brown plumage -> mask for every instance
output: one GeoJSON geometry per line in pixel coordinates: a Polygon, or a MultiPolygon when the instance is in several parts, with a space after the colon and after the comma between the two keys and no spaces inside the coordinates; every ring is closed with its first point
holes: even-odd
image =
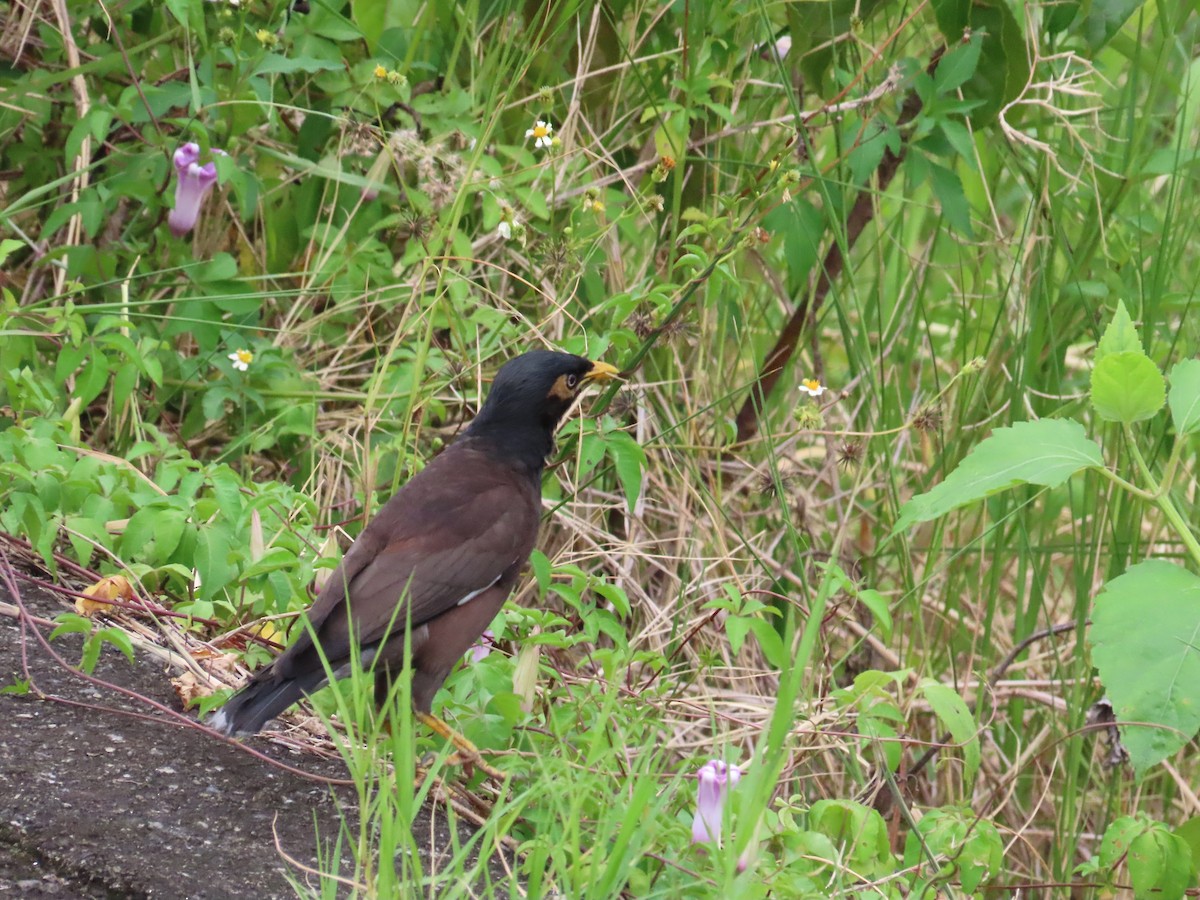
{"type": "MultiPolygon", "coordinates": [[[[386,698],[392,672],[402,668],[406,627],[411,628],[412,701],[418,716],[444,735],[462,741],[431,715],[432,699],[450,671],[497,614],[534,547],[540,516],[541,473],[558,423],[586,384],[615,377],[616,368],[569,354],[535,351],[516,357],[500,370],[482,410],[463,436],[402,487],[357,538],[307,614],[314,633],[335,674],[344,674],[350,665],[352,632],[358,644],[361,665],[375,667],[377,698],[386,698]]],[[[230,735],[253,734],[290,705],[325,684],[326,670],[307,628],[283,654],[258,673],[211,718],[211,727],[230,735]]]]}

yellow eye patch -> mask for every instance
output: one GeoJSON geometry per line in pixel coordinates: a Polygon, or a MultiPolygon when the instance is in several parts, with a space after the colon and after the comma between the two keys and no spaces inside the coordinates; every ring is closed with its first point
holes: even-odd
{"type": "MultiPolygon", "coordinates": [[[[568,378],[574,376],[560,375],[556,380],[553,385],[547,396],[549,398],[555,398],[564,401],[570,401],[575,395],[576,389],[568,385],[568,378]]],[[[576,378],[576,388],[578,383],[576,378]]]]}

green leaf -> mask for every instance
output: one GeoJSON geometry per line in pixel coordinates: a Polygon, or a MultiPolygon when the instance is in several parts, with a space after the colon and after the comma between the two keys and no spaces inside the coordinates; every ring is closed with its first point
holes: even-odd
{"type": "Polygon", "coordinates": [[[1200,430],[1200,359],[1183,360],[1172,368],[1169,379],[1171,384],[1168,401],[1176,433],[1181,436],[1195,433],[1200,430]]]}
{"type": "Polygon", "coordinates": [[[276,74],[293,74],[297,72],[315,73],[324,71],[339,70],[345,66],[342,62],[304,57],[294,58],[280,54],[271,54],[262,60],[254,70],[253,75],[276,74]]]}
{"type": "Polygon", "coordinates": [[[1123,302],[1118,300],[1118,306],[1096,348],[1093,362],[1098,362],[1106,356],[1122,352],[1143,352],[1143,348],[1135,326],[1123,302]]]}
{"type": "Polygon", "coordinates": [[[1100,447],[1087,437],[1081,424],[1072,420],[1042,419],[997,429],[976,447],[943,482],[927,492],[911,499],[902,509],[895,531],[900,531],[914,523],[935,519],[954,509],[1003,490],[1027,483],[1053,487],[1061,485],[1072,475],[1088,467],[1100,467],[1104,464],[1100,447]]]}
{"type": "Polygon", "coordinates": [[[782,668],[785,662],[785,655],[782,638],[772,623],[764,619],[758,618],[749,619],[751,630],[755,636],[765,659],[769,665],[775,668],[782,668]]]}
{"type": "Polygon", "coordinates": [[[953,170],[932,162],[930,166],[931,185],[946,218],[954,229],[966,238],[974,238],[970,215],[970,208],[959,176],[953,170]]]}
{"type": "Polygon", "coordinates": [[[77,633],[90,634],[92,630],[92,622],[87,618],[76,613],[63,613],[56,617],[57,626],[51,633],[48,639],[52,641],[64,634],[72,634],[77,633]]]}
{"type": "Polygon", "coordinates": [[[1093,54],[1111,40],[1119,31],[1132,14],[1143,4],[1144,0],[1092,0],[1085,5],[1085,15],[1075,28],[1089,44],[1089,49],[1093,54]]]}
{"type": "Polygon", "coordinates": [[[865,589],[857,592],[857,599],[871,612],[880,631],[882,637],[885,641],[890,640],[893,628],[893,621],[888,600],[882,593],[873,589],[865,589]]]}
{"type": "Polygon", "coordinates": [[[124,631],[117,627],[110,626],[99,630],[95,636],[97,643],[104,641],[110,643],[126,656],[130,663],[135,662],[134,651],[130,636],[124,631]]]}
{"type": "Polygon", "coordinates": [[[963,782],[969,788],[980,765],[981,753],[976,722],[966,703],[958,692],[932,679],[922,679],[920,688],[939,720],[962,750],[965,764],[963,782]]]}
{"type": "Polygon", "coordinates": [[[1156,365],[1140,349],[1136,351],[1124,351],[1109,353],[1097,361],[1092,371],[1090,397],[1093,406],[1102,419],[1127,424],[1152,418],[1166,403],[1166,386],[1164,377],[1156,365]]]}
{"type": "Polygon", "coordinates": [[[0,240],[0,265],[4,264],[10,254],[17,249],[24,246],[24,242],[12,238],[0,240]]]}
{"type": "Polygon", "coordinates": [[[1191,851],[1193,868],[1200,869],[1200,816],[1194,816],[1175,828],[1173,832],[1187,843],[1191,851]]]}
{"type": "Polygon", "coordinates": [[[629,512],[633,514],[641,492],[643,469],[646,463],[645,451],[632,436],[622,431],[615,430],[605,433],[605,444],[608,454],[613,461],[616,472],[626,496],[629,512]]]}
{"type": "Polygon", "coordinates": [[[1174,564],[1159,560],[1150,560],[1137,564],[1107,584],[1095,600],[1089,637],[1093,659],[1119,721],[1139,724],[1122,727],[1122,739],[1138,776],[1184,747],[1200,729],[1200,577],[1174,564]]]}
{"type": "MultiPolygon", "coordinates": [[[[961,86],[964,99],[980,102],[971,110],[970,119],[978,125],[994,119],[1003,105],[1017,97],[1027,82],[1030,70],[1029,56],[1023,31],[1005,0],[932,0],[937,25],[949,44],[960,45],[968,31],[972,42],[978,36],[982,38],[979,59],[971,75],[961,86]]],[[[952,52],[945,58],[956,70],[959,66],[952,52]]],[[[959,73],[952,71],[951,82],[959,73]]]]}
{"type": "Polygon", "coordinates": [[[878,811],[851,800],[816,800],[809,813],[809,824],[811,828],[824,834],[839,847],[840,855],[846,866],[861,876],[872,877],[890,869],[892,862],[886,824],[878,811]]]}
{"type": "Polygon", "coordinates": [[[937,94],[944,94],[957,89],[967,81],[976,72],[982,47],[982,35],[974,32],[968,41],[960,44],[943,56],[934,74],[934,84],[937,94]]]}
{"type": "Polygon", "coordinates": [[[201,581],[199,595],[201,600],[209,600],[230,582],[233,576],[233,567],[229,561],[230,544],[225,530],[215,522],[200,529],[197,539],[194,562],[201,581]]]}
{"type": "Polygon", "coordinates": [[[1192,870],[1190,849],[1186,842],[1157,824],[1134,838],[1130,845],[1127,862],[1135,900],[1150,898],[1157,900],[1178,900],[1183,897],[1191,880],[1192,870]]]}

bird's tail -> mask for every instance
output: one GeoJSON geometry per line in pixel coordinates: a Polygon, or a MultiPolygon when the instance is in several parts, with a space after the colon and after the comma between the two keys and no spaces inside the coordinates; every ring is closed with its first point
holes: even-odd
{"type": "Polygon", "coordinates": [[[265,670],[234,695],[210,717],[207,724],[212,728],[228,736],[252,735],[258,733],[266,723],[303,697],[319,688],[326,681],[325,672],[321,670],[293,678],[281,678],[269,670],[265,670]]]}

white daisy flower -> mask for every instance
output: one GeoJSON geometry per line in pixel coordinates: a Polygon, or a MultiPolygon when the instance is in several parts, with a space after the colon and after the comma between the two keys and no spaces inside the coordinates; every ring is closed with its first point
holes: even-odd
{"type": "Polygon", "coordinates": [[[232,363],[234,369],[241,371],[247,371],[254,358],[252,352],[246,349],[240,349],[228,355],[232,363]]]}
{"type": "Polygon", "coordinates": [[[532,137],[536,148],[545,149],[549,149],[553,144],[553,125],[547,122],[541,120],[537,120],[533,128],[527,130],[525,136],[527,139],[532,137]]]}

